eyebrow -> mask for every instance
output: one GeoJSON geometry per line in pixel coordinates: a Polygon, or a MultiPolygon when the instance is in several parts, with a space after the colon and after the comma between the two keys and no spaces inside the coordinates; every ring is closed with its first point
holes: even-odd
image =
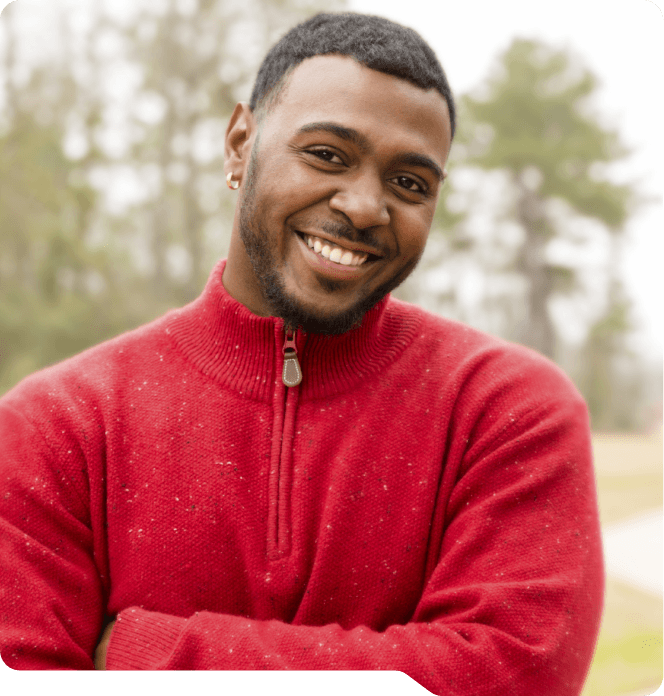
{"type": "MultiPolygon", "coordinates": [[[[315,122],[306,124],[299,129],[298,133],[306,133],[318,131],[322,131],[331,133],[342,139],[352,143],[365,152],[369,151],[371,148],[369,141],[365,136],[355,129],[346,127],[333,122],[315,122]]],[[[439,181],[443,181],[445,176],[441,168],[431,158],[418,153],[412,152],[399,155],[398,160],[401,164],[427,168],[432,171],[439,181]]]]}
{"type": "Polygon", "coordinates": [[[323,131],[331,133],[342,139],[350,142],[354,144],[364,151],[370,150],[370,145],[368,139],[356,130],[351,128],[345,127],[333,122],[315,122],[304,125],[299,129],[298,133],[305,133],[317,131],[323,131]]]}
{"type": "Polygon", "coordinates": [[[406,153],[399,157],[399,161],[404,164],[418,167],[422,167],[430,169],[435,174],[439,181],[444,181],[445,175],[439,166],[429,157],[416,153],[406,153]]]}

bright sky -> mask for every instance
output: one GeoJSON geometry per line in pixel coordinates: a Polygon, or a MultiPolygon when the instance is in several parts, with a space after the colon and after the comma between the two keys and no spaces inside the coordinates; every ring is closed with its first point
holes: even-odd
{"type": "Polygon", "coordinates": [[[634,153],[624,165],[614,171],[620,181],[640,181],[640,191],[659,199],[659,205],[650,205],[628,225],[629,246],[625,253],[624,268],[627,287],[636,304],[637,315],[642,327],[640,343],[654,356],[660,355],[664,340],[662,263],[664,220],[661,203],[664,190],[664,140],[662,96],[664,81],[664,18],[661,9],[650,0],[557,0],[553,2],[521,0],[349,0],[352,10],[385,16],[415,29],[432,45],[445,69],[453,91],[459,94],[473,89],[489,74],[497,57],[516,37],[537,38],[555,46],[572,50],[600,78],[597,106],[608,125],[617,129],[634,153]]]}

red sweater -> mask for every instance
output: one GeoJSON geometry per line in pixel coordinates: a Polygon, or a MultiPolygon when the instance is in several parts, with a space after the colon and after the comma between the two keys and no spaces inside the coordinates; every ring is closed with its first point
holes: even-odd
{"type": "Polygon", "coordinates": [[[538,355],[388,297],[364,317],[363,325],[341,336],[296,335],[303,382],[288,390],[281,381],[284,334],[281,320],[254,316],[225,292],[221,280],[223,263],[216,267],[202,296],[187,307],[27,378],[0,401],[0,645],[5,663],[16,668],[90,668],[104,613],[118,617],[108,649],[108,669],[386,669],[403,671],[437,694],[466,696],[569,695],[580,692],[598,630],[603,583],[599,527],[585,406],[562,372],[538,355]]]}

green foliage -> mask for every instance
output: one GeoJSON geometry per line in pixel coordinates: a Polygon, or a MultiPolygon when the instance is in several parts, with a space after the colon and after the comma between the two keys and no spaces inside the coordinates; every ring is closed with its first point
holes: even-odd
{"type": "Polygon", "coordinates": [[[36,124],[31,116],[19,112],[15,116],[11,130],[0,139],[0,285],[0,392],[25,374],[83,348],[110,335],[116,327],[95,296],[89,293],[87,288],[93,273],[98,285],[103,284],[106,260],[98,253],[88,250],[80,241],[96,202],[96,193],[88,186],[71,186],[68,182],[77,167],[64,157],[60,145],[61,136],[55,127],[36,124]]]}
{"type": "Polygon", "coordinates": [[[630,351],[625,340],[632,328],[630,305],[616,286],[613,297],[606,310],[591,327],[580,356],[582,368],[577,376],[577,383],[585,397],[591,414],[591,424],[595,430],[629,430],[639,423],[639,405],[643,400],[645,376],[637,356],[630,351]]]}
{"type": "Polygon", "coordinates": [[[488,94],[482,100],[467,95],[463,100],[463,111],[470,119],[475,129],[490,126],[489,142],[470,155],[468,162],[487,169],[504,168],[517,177],[528,168],[534,168],[542,175],[538,194],[543,198],[561,197],[579,213],[597,218],[609,227],[616,228],[623,224],[629,212],[633,192],[629,186],[619,186],[597,178],[594,172],[598,165],[611,163],[627,154],[615,131],[605,129],[589,111],[588,104],[597,87],[596,78],[586,69],[579,65],[565,52],[552,50],[534,41],[516,40],[503,56],[500,69],[488,85],[488,94]]]}

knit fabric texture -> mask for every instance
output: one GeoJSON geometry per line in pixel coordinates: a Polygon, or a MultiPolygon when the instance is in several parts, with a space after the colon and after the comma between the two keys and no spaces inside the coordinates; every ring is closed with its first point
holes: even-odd
{"type": "Polygon", "coordinates": [[[0,649],[5,664],[18,669],[90,669],[105,615],[117,617],[106,656],[108,669],[286,669],[401,670],[434,693],[449,696],[570,696],[581,692],[598,631],[603,589],[601,546],[587,414],[583,400],[559,369],[537,354],[388,297],[366,315],[361,325],[341,336],[295,335],[303,382],[292,389],[282,383],[284,328],[280,319],[255,316],[225,292],[222,261],[214,270],[202,296],[182,309],[29,377],[0,400],[0,649]]]}

